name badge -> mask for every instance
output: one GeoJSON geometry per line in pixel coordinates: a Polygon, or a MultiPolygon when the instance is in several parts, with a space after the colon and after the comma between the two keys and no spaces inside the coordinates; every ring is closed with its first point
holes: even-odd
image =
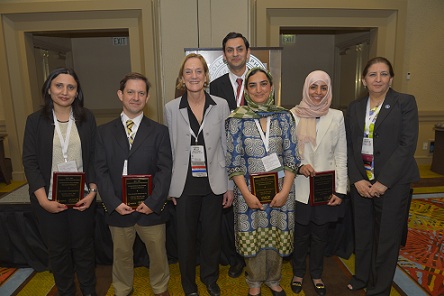
{"type": "Polygon", "coordinates": [[[195,177],[207,177],[207,170],[205,161],[205,157],[204,146],[200,145],[192,145],[191,148],[191,162],[192,176],[195,177]]]}
{"type": "Polygon", "coordinates": [[[371,138],[364,138],[363,140],[361,154],[373,155],[373,139],[371,138]]]}
{"type": "Polygon", "coordinates": [[[281,166],[280,162],[276,153],[273,153],[269,155],[262,158],[262,162],[266,171],[268,172],[274,170],[281,168],[281,166]]]}

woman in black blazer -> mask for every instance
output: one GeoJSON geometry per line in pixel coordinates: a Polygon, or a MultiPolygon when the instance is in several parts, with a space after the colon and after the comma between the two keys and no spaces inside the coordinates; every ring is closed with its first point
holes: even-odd
{"type": "Polygon", "coordinates": [[[368,90],[368,95],[351,103],[347,111],[346,128],[348,159],[348,167],[354,213],[355,233],[355,251],[356,257],[355,274],[348,286],[351,291],[367,287],[367,295],[389,295],[395,271],[402,235],[402,231],[408,212],[408,203],[410,192],[410,183],[419,180],[419,172],[414,157],[418,135],[418,112],[415,98],[411,95],[399,93],[390,88],[394,74],[392,64],[385,58],[377,57],[368,62],[362,74],[362,82],[368,90]]]}
{"type": "Polygon", "coordinates": [[[29,116],[26,123],[23,148],[23,163],[29,186],[31,203],[39,221],[40,231],[48,247],[49,267],[53,274],[60,295],[75,295],[74,275],[76,271],[82,295],[95,295],[95,282],[94,223],[95,196],[97,189],[95,182],[93,162],[96,123],[93,114],[83,107],[83,95],[78,78],[74,71],[70,69],[61,68],[53,71],[48,77],[42,88],[42,94],[44,101],[43,108],[29,116]],[[64,172],[85,172],[85,196],[71,208],[53,199],[53,175],[55,171],[64,172]]]}

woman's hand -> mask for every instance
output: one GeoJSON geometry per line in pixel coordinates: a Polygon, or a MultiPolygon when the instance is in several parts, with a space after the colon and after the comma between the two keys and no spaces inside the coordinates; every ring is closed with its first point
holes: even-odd
{"type": "Polygon", "coordinates": [[[244,199],[247,204],[249,208],[253,209],[257,209],[264,210],[263,205],[256,196],[250,193],[243,195],[244,199]]]}
{"type": "Polygon", "coordinates": [[[370,189],[372,186],[372,184],[367,180],[361,180],[354,183],[354,184],[358,192],[362,197],[370,198],[374,197],[370,194],[370,189]]]}
{"type": "Polygon", "coordinates": [[[42,187],[38,189],[34,192],[34,193],[38,201],[40,206],[48,212],[51,213],[58,213],[67,210],[68,208],[67,206],[56,201],[49,200],[46,193],[45,189],[42,187]]]}
{"type": "Polygon", "coordinates": [[[72,208],[79,211],[83,211],[89,208],[92,202],[93,202],[96,195],[96,192],[91,192],[87,195],[77,203],[76,202],[75,206],[72,208]]]}
{"type": "Polygon", "coordinates": [[[234,198],[234,194],[233,190],[228,190],[228,191],[224,193],[223,198],[223,208],[227,208],[231,206],[233,206],[232,205],[234,198]]]}
{"type": "Polygon", "coordinates": [[[291,171],[285,169],[284,174],[284,178],[282,188],[275,196],[270,204],[270,207],[282,207],[287,201],[290,192],[293,186],[294,179],[295,177],[295,173],[291,171]]]}
{"type": "Polygon", "coordinates": [[[306,177],[315,176],[316,173],[313,167],[309,164],[305,164],[300,167],[299,173],[305,176],[306,177]]]}
{"type": "Polygon", "coordinates": [[[384,185],[378,181],[371,186],[370,191],[370,195],[373,197],[379,197],[384,194],[388,187],[384,185]]]}
{"type": "Polygon", "coordinates": [[[281,191],[277,193],[273,199],[270,204],[270,207],[282,207],[287,202],[288,196],[289,194],[282,191],[281,191]]]}
{"type": "Polygon", "coordinates": [[[236,175],[238,176],[233,176],[233,180],[241,192],[242,195],[249,208],[254,209],[258,209],[263,210],[263,205],[262,205],[257,197],[251,193],[249,189],[245,180],[245,177],[242,175],[236,175]]]}
{"type": "Polygon", "coordinates": [[[56,201],[53,201],[46,199],[46,201],[40,202],[40,206],[50,213],[58,213],[64,211],[68,209],[68,206],[64,204],[62,204],[56,201]]]}
{"type": "Polygon", "coordinates": [[[342,199],[337,196],[333,194],[332,195],[327,205],[332,206],[337,206],[341,204],[342,203],[342,199]]]}

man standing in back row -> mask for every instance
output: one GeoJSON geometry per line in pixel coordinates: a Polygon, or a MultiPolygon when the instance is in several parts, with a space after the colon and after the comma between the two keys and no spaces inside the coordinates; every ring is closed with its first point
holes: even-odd
{"type": "MultiPolygon", "coordinates": [[[[227,34],[222,43],[224,59],[228,66],[229,72],[222,76],[216,79],[210,83],[210,94],[224,98],[228,103],[231,112],[238,107],[244,105],[244,81],[247,70],[246,64],[250,58],[250,50],[248,41],[241,33],[231,32],[227,34]]],[[[222,228],[222,235],[223,239],[222,250],[223,261],[227,261],[230,265],[228,276],[235,278],[240,276],[245,265],[243,257],[236,252],[234,236],[234,218],[233,207],[224,209],[222,228]]]]}

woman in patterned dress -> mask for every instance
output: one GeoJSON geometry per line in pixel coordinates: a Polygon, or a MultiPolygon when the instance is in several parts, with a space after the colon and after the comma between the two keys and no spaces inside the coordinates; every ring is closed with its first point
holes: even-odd
{"type": "Polygon", "coordinates": [[[280,284],[281,277],[282,257],[290,255],[293,249],[294,209],[294,197],[293,182],[296,169],[300,162],[297,153],[297,145],[294,130],[294,122],[290,113],[283,108],[274,105],[273,84],[271,75],[262,68],[253,68],[247,73],[245,81],[245,99],[248,105],[237,108],[229,117],[226,122],[228,146],[227,165],[229,177],[235,181],[234,195],[235,228],[236,246],[237,252],[246,258],[246,280],[249,287],[248,295],[260,295],[262,282],[269,287],[273,295],[286,295],[280,284]],[[252,174],[270,172],[278,172],[278,182],[279,192],[272,198],[271,202],[262,202],[251,191],[250,177],[252,174]]]}

